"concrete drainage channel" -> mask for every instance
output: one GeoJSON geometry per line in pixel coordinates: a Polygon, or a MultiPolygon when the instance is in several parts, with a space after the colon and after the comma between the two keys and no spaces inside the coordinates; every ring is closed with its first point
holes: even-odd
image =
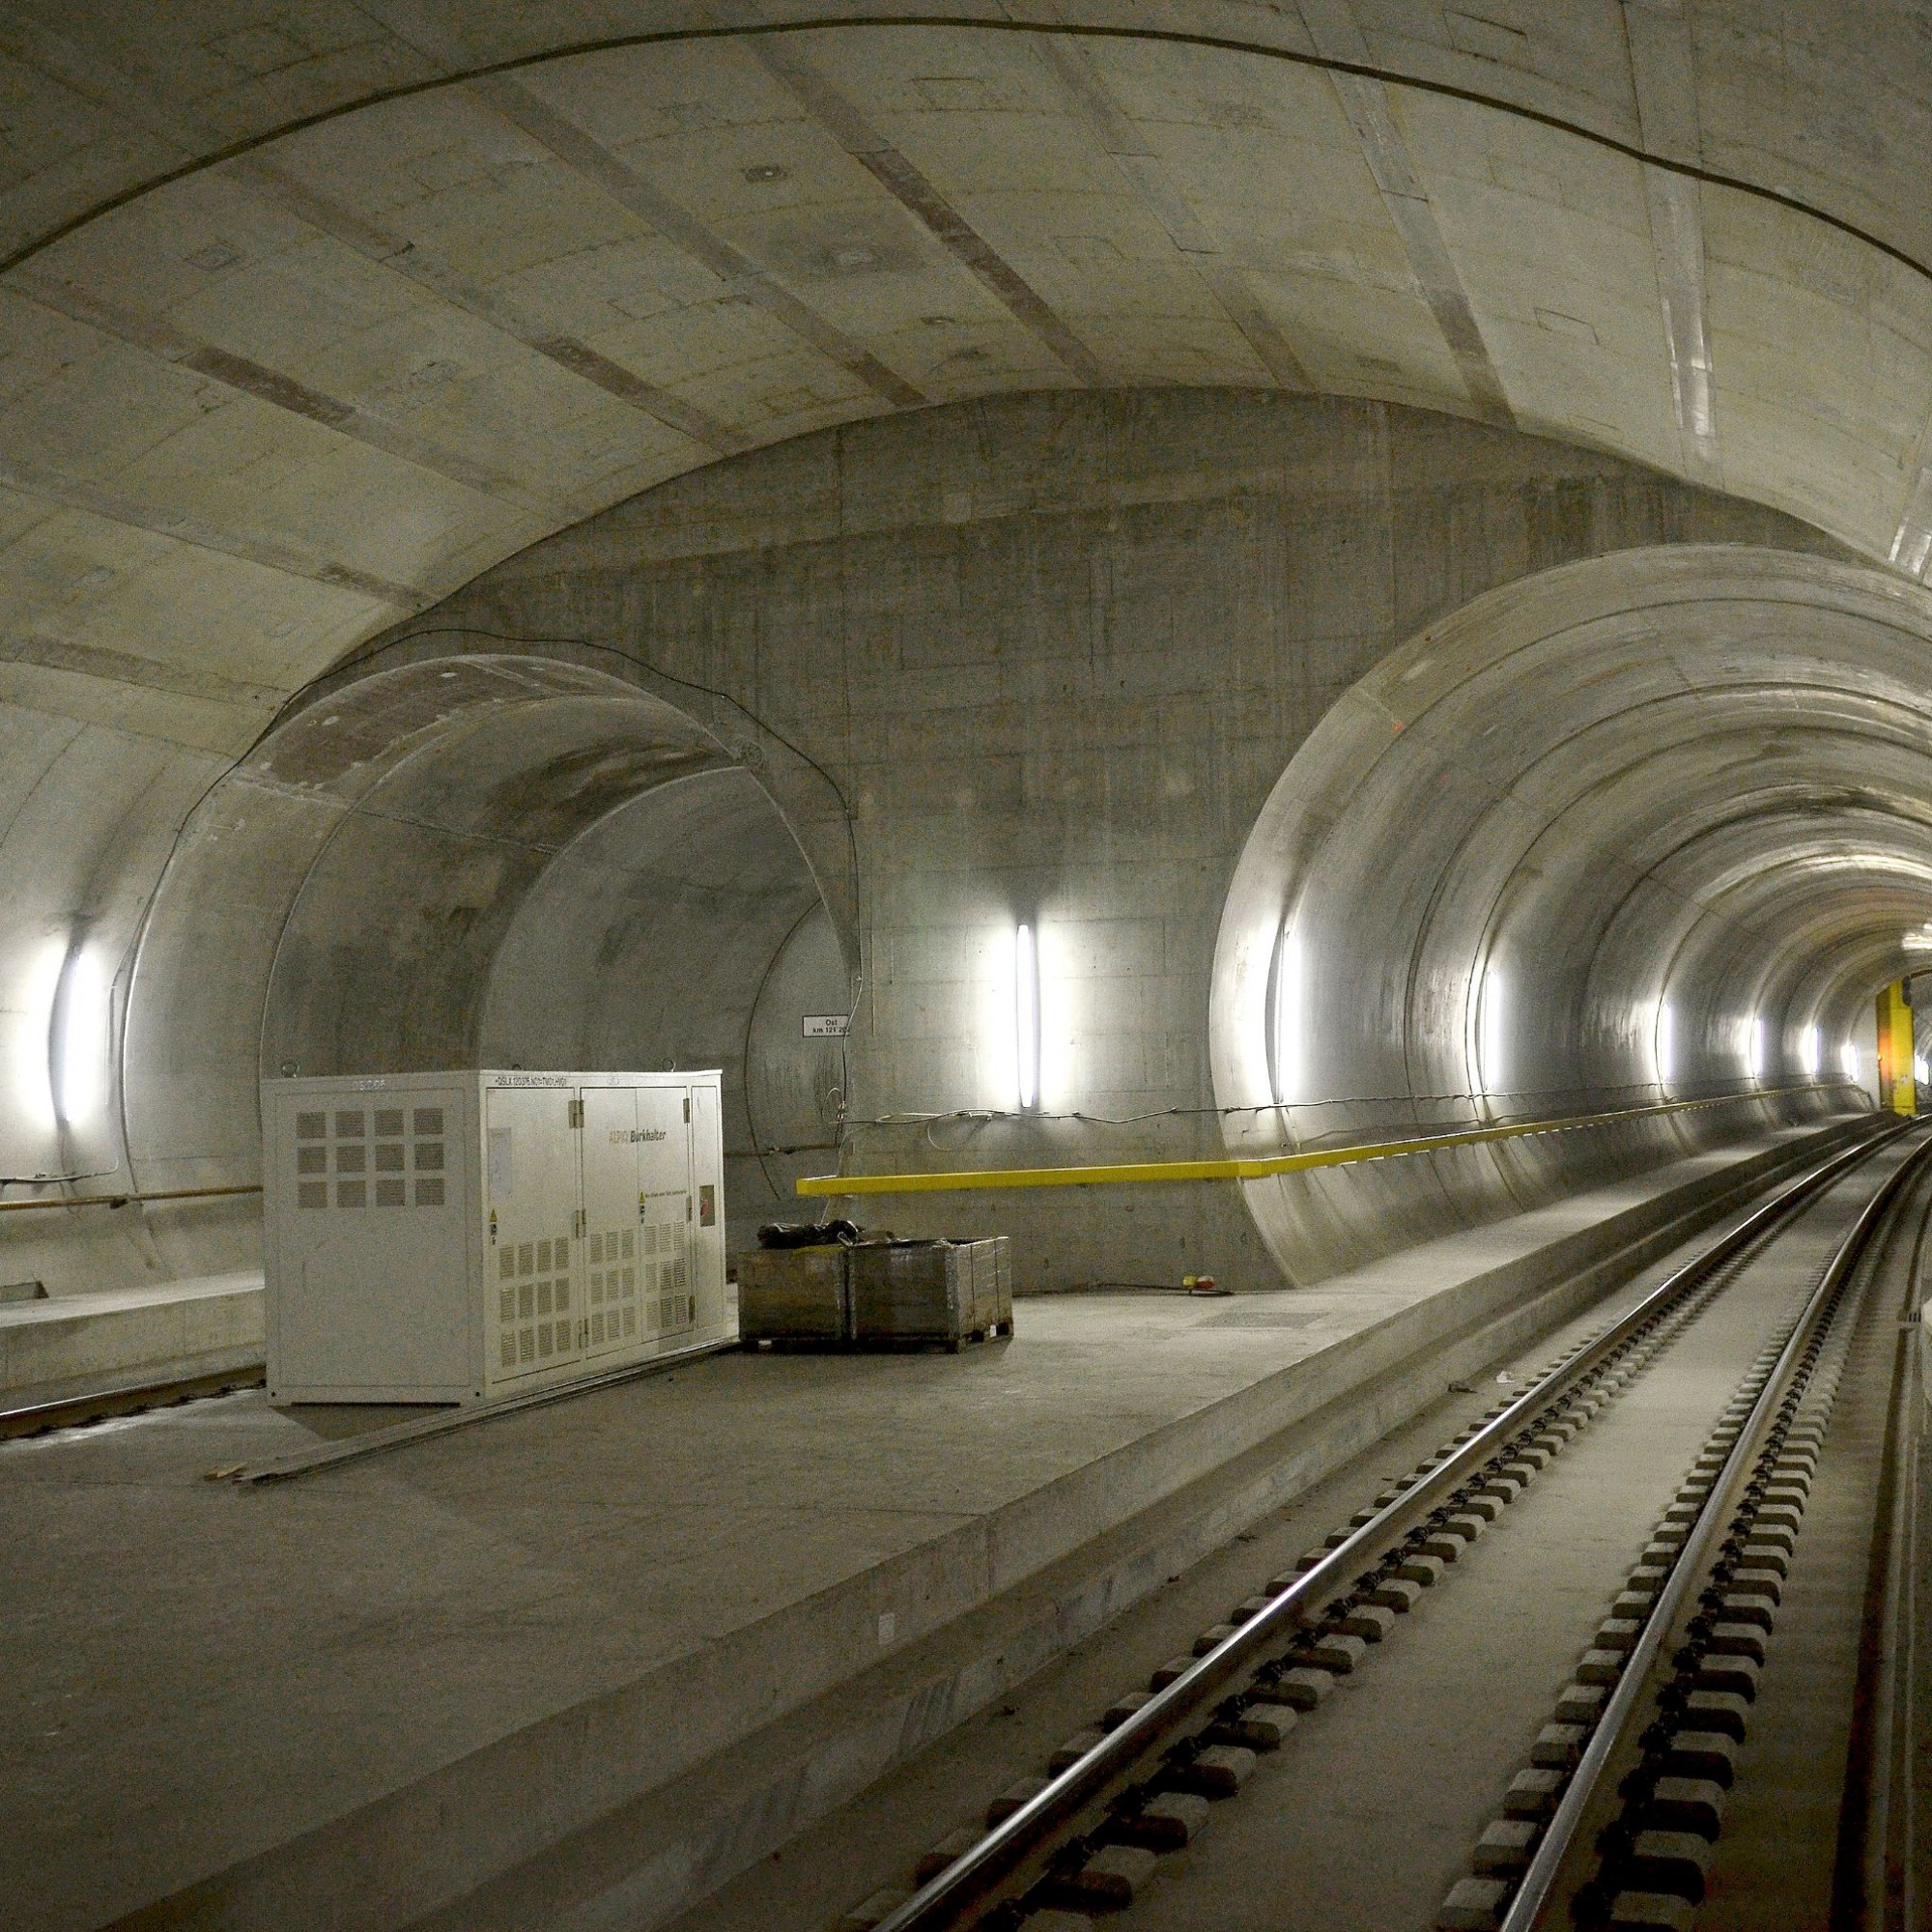
{"type": "MultiPolygon", "coordinates": [[[[1206,1823],[1344,1682],[1350,1684],[1426,1592],[1434,1592],[1510,1505],[1749,1269],[1766,1264],[1805,1208],[1876,1151],[1870,1144],[1828,1161],[1774,1197],[1613,1322],[1387,1489],[1296,1566],[1244,1603],[1061,1747],[1041,1772],[993,1797],[981,1824],[949,1833],[932,1846],[908,1886],[877,1892],[838,1919],[839,1932],[901,1932],[967,1921],[1007,1931],[1066,1932],[1142,1900],[1136,1918],[1197,1922],[1179,1903],[1186,1886],[1146,1889],[1164,1865],[1186,1866],[1206,1823]]],[[[1763,1557],[1780,1528],[1767,1513],[1794,1506],[1770,1475],[1801,1477],[1805,1434],[1792,1418],[1807,1396],[1791,1378],[1829,1359],[1824,1326],[1907,1175],[1920,1170],[1923,1147],[1895,1168],[1831,1262],[1824,1290],[1753,1365],[1596,1636],[1475,1856],[1476,1872],[1452,1888],[1436,1918],[1442,1927],[1526,1929],[1547,1907],[1583,1809],[1599,1804],[1602,1766],[1625,1737],[1633,1703],[1681,1605],[1721,1500],[1741,1488],[1745,1451],[1758,1458],[1775,1400],[1784,1426],[1750,1500],[1761,1534],[1724,1546],[1731,1572],[1710,1587],[1678,1665],[1673,1712],[1713,1716],[1688,1697],[1738,1697],[1776,1602],[1776,1564],[1763,1557]]],[[[1652,1806],[1624,1822],[1624,1863],[1564,1879],[1597,1925],[1683,1924],[1703,1874],[1689,1845],[1663,1846],[1656,1833],[1712,1822],[1675,1783],[1706,1745],[1672,1745],[1654,1721],[1646,1732],[1652,1806]]],[[[1732,1705],[1711,1707],[1732,1724],[1732,1705]]]]}

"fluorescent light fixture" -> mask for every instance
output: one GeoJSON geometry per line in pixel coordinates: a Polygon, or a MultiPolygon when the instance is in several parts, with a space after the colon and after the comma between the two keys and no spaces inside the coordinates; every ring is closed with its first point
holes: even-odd
{"type": "Polygon", "coordinates": [[[1669,1001],[1660,1001],[1657,1009],[1654,1037],[1654,1055],[1656,1077],[1660,1083],[1668,1083],[1673,1079],[1675,1070],[1674,1010],[1669,1001]]]}
{"type": "Polygon", "coordinates": [[[1479,1016],[1478,1083],[1484,1093],[1492,1094],[1503,1092],[1505,987],[1503,974],[1492,965],[1485,969],[1481,991],[1479,1016]]]}
{"type": "Polygon", "coordinates": [[[1801,1062],[1805,1077],[1815,1079],[1819,1072],[1821,1062],[1821,1042],[1820,1030],[1815,1024],[1806,1028],[1801,1037],[1801,1062]]]}
{"type": "Polygon", "coordinates": [[[1932,1083],[1932,1079],[1928,1078],[1926,1062],[1922,1057],[1915,1056],[1913,1064],[1915,1081],[1922,1087],[1932,1083]]]}
{"type": "Polygon", "coordinates": [[[1303,964],[1301,944],[1291,926],[1284,924],[1277,944],[1272,1022],[1275,1098],[1278,1104],[1291,1104],[1300,1097],[1303,1017],[1303,964]]]}
{"type": "Polygon", "coordinates": [[[54,1106],[61,1122],[69,1126],[86,1123],[98,1112],[105,1097],[109,1027],[109,989],[93,950],[81,947],[70,956],[53,1009],[49,1046],[54,1106]]]}
{"type": "Polygon", "coordinates": [[[19,980],[16,1000],[4,1000],[5,1005],[15,1005],[22,1017],[14,1082],[17,1105],[25,1122],[38,1130],[49,1131],[56,1123],[52,1074],[56,1059],[53,1039],[56,1007],[68,947],[65,941],[54,940],[35,953],[19,980]]]}
{"type": "Polygon", "coordinates": [[[1857,1044],[1848,1040],[1841,1045],[1840,1062],[1845,1077],[1854,1082],[1861,1082],[1861,1058],[1857,1044]]]}
{"type": "Polygon", "coordinates": [[[1033,1110],[1038,1098],[1039,1044],[1039,978],[1036,936],[1031,925],[1023,923],[1017,926],[1014,941],[1015,976],[1015,1056],[1019,1108],[1033,1110]]]}
{"type": "Polygon", "coordinates": [[[1747,1023],[1747,1038],[1746,1053],[1747,1077],[1755,1081],[1761,1077],[1763,1069],[1764,1024],[1761,1018],[1753,1017],[1747,1023]]]}
{"type": "Polygon", "coordinates": [[[1901,937],[1901,948],[1908,952],[1932,952],[1932,922],[1928,922],[1925,925],[1906,931],[1901,937]]]}

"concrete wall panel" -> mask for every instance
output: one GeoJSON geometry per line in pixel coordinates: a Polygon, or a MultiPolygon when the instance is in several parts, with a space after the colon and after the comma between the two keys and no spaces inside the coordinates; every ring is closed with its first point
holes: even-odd
{"type": "MultiPolygon", "coordinates": [[[[1169,1158],[1283,1143],[1263,1027],[1274,933],[1292,902],[1308,921],[1307,996],[1321,1022],[1286,1128],[1302,1143],[1654,1096],[1638,1008],[1680,967],[1684,1081],[1736,1084],[1721,1039],[1737,999],[1799,984],[1821,1017],[1854,1009],[1838,977],[1881,971],[1854,938],[1905,903],[1920,593],[1881,586],[1799,525],[1570,448],[1369,403],[1183,392],[1014,398],[850,427],[666,484],[518,556],[361,651],[307,691],[186,826],[145,927],[123,1059],[128,1126],[145,1182],[252,1179],[256,1072],[500,1059],[724,1065],[730,1077],[733,1228],[783,1210],[798,1173],[1169,1158]],[[1831,816],[1822,839],[1793,833],[1790,795],[1740,842],[1724,832],[1726,791],[1783,733],[1797,746],[1804,809],[1831,816]],[[1470,964],[1495,949],[1521,981],[1507,1093],[1474,1076],[1470,964]],[[1758,875],[1883,832],[1891,884],[1832,907],[1758,875]],[[1037,923],[1043,968],[1041,1102],[1022,1111],[1013,1094],[1012,928],[1037,923]],[[813,1000],[842,1011],[858,986],[841,1063],[781,1037],[813,1000]],[[1820,979],[1762,930],[1771,920],[1849,952],[1820,979]]],[[[1014,1232],[1034,1288],[1208,1271],[1240,1286],[1321,1274],[1738,1130],[1749,1107],[1705,1120],[1253,1185],[896,1197],[865,1212],[904,1232],[1014,1232]]]]}
{"type": "MultiPolygon", "coordinates": [[[[800,757],[850,807],[858,863],[861,992],[849,1060],[845,1160],[856,1169],[1048,1164],[1192,1154],[1269,1138],[1239,1113],[1273,1096],[1218,1085],[1207,1050],[1213,941],[1243,843],[1256,826],[1311,855],[1345,807],[1340,797],[1275,825],[1263,807],[1318,723],[1335,768],[1357,775],[1380,834],[1331,843],[1318,881],[1350,943],[1321,961],[1325,1037],[1306,1131],[1330,1138],[1467,1118],[1467,954],[1548,819],[1548,800],[1519,801],[1481,739],[1494,709],[1425,668],[1410,708],[1460,702],[1455,732],[1407,738],[1391,763],[1389,711],[1361,681],[1406,634],[1479,595],[1585,556],[1701,537],[1830,549],[1798,527],[1577,452],[1450,421],[1360,404],[1176,392],[1117,398],[1038,397],[895,419],[813,440],[836,464],[789,448],[657,489],[509,562],[399,635],[486,649],[492,636],[571,638],[625,653],[670,690],[708,686],[746,743],[784,746],[758,772],[822,865],[842,826],[811,821],[800,757]],[[1016,1110],[1010,1024],[1012,927],[1037,922],[1044,976],[1040,1110],[1016,1110]],[[790,541],[781,512],[787,484],[799,492],[790,541]]],[[[867,1206],[903,1232],[1012,1230],[1040,1288],[1194,1266],[1241,1283],[1306,1278],[1683,1148],[1679,1130],[1656,1129],[1577,1151],[1483,1151],[1247,1190],[1305,1200],[1311,1226],[1268,1260],[1236,1188],[908,1196],[867,1206]]],[[[1582,692],[1553,706],[1535,683],[1512,745],[1585,746],[1594,780],[1627,757],[1591,737],[1653,687],[1681,688],[1680,668],[1640,653],[1603,690],[1552,659],[1548,688],[1582,692]]],[[[1557,1017],[1524,1038],[1520,1112],[1599,1106],[1622,1091],[1557,1017]]],[[[1575,983],[1592,956],[1585,938],[1548,978],[1552,1016],[1597,1012],[1575,983]]]]}

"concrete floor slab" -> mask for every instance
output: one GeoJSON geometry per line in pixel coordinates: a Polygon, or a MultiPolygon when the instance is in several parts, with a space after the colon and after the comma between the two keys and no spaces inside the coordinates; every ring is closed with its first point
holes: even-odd
{"type": "MultiPolygon", "coordinates": [[[[282,1484],[246,1489],[204,1480],[210,1471],[292,1451],[308,1432],[251,1393],[0,1446],[1,1608],[13,1665],[0,1688],[0,1744],[15,1773],[0,1802],[1,1922],[54,1932],[138,1912],[137,1923],[398,1927],[452,1904],[871,1669],[903,1658],[910,1673],[897,1731],[838,1766],[838,1740],[799,1773],[791,1816],[809,1816],[1000,1690],[1002,1676],[1161,1580],[1124,1565],[1074,1613],[1047,1603],[1010,1661],[969,1658],[941,1682],[918,1679],[919,1650],[1247,1456],[1269,1465],[1210,1525],[1223,1539],[1425,1400],[1386,1395],[1388,1377],[1413,1373],[1430,1395],[1510,1312],[1634,1241],[1657,1253],[1818,1140],[1788,1132],[1414,1250],[1311,1292],[1223,1301],[1085,1294],[1026,1301],[1015,1339],[952,1356],[720,1356],[282,1484]],[[1226,1321],[1273,1312],[1313,1318],[1295,1326],[1226,1321]]],[[[748,1824],[717,1861],[764,1847],[748,1824]]],[[[690,1872],[658,1886],[659,1902],[689,1898],[690,1872]]]]}
{"type": "Polygon", "coordinates": [[[264,1287],[260,1269],[190,1278],[164,1283],[0,1306],[0,1393],[9,1407],[60,1400],[112,1386],[218,1373],[262,1362],[265,1344],[264,1287]]]}

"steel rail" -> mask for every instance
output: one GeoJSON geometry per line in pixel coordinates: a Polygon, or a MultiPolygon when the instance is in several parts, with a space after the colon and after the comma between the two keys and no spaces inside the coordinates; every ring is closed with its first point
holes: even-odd
{"type": "Polygon", "coordinates": [[[130,1383],[0,1410],[0,1441],[20,1439],[52,1431],[141,1412],[240,1389],[263,1386],[265,1363],[254,1362],[217,1371],[157,1382],[130,1383]]]}
{"type": "Polygon", "coordinates": [[[1921,1218],[1906,1270],[1906,1294],[1893,1353],[1845,1789],[1840,1806],[1830,1924],[1870,1932],[1909,1932],[1919,1924],[1914,1895],[1913,1762],[1922,1734],[1915,1711],[1917,1634],[1911,1601],[1919,1569],[1917,1548],[1922,1318],[1917,1298],[1932,1219],[1921,1218]]]}
{"type": "Polygon", "coordinates": [[[1771,1197],[1647,1294],[1605,1331],[1533,1383],[1454,1452],[1270,1600],[1265,1606],[1139,1709],[1030,1800],[878,1923],[874,1932],[928,1932],[952,1922],[1007,1872],[1140,1759],[1241,1669],[1262,1661],[1261,1653],[1301,1628],[1303,1610],[1344,1586],[1349,1577],[1472,1475],[1544,1408],[1580,1381],[1686,1293],[1798,1210],[1825,1188],[1911,1127],[1902,1122],[1829,1157],[1771,1197]]]}
{"type": "Polygon", "coordinates": [[[1932,1156],[1932,1137],[1910,1153],[1872,1196],[1834,1254],[1796,1321],[1694,1521],[1564,1793],[1500,1924],[1498,1932],[1530,1932],[1543,1917],[1568,1857],[1577,1843],[1604,1776],[1647,1703],[1658,1662],[1673,1635],[1685,1606],[1701,1590],[1711,1549],[1719,1542],[1734,1496],[1747,1474],[1798,1362],[1841,1285],[1864,1255],[1903,1189],[1932,1156]]]}

